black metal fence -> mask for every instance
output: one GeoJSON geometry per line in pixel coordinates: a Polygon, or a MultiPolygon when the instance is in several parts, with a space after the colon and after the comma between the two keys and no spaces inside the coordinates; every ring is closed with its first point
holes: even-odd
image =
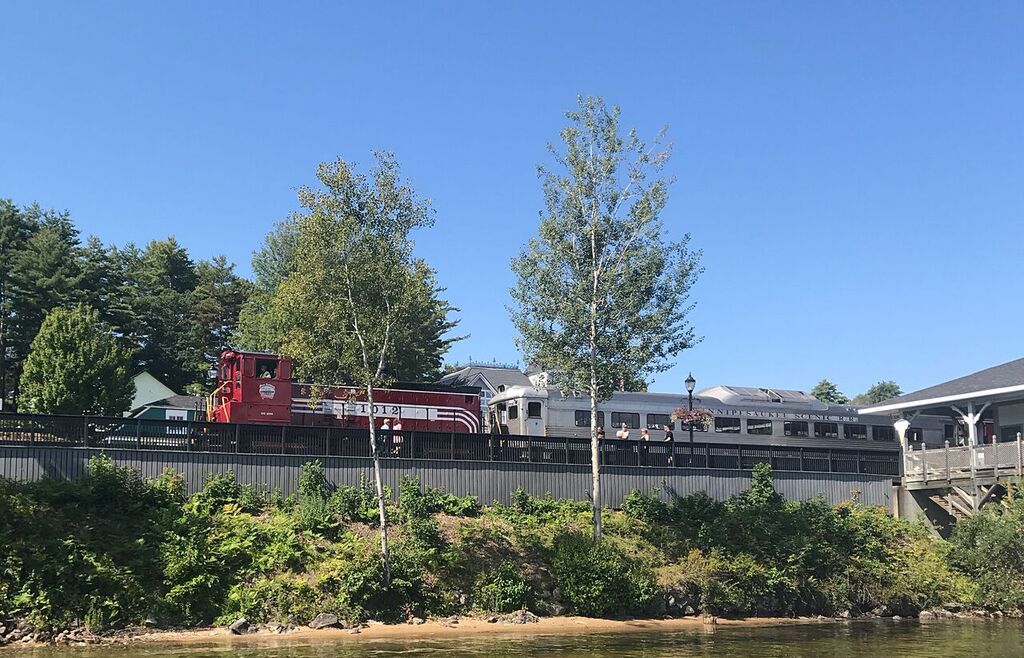
{"type": "MultiPolygon", "coordinates": [[[[369,430],[356,428],[256,425],[109,417],[0,414],[0,444],[78,447],[241,454],[370,457],[369,430]]],[[[607,466],[728,469],[750,470],[757,463],[769,463],[775,470],[899,476],[899,452],[892,450],[846,449],[728,444],[603,440],[598,457],[607,466]]],[[[386,459],[426,459],[551,464],[591,464],[590,439],[413,431],[377,431],[378,453],[386,459]]]]}

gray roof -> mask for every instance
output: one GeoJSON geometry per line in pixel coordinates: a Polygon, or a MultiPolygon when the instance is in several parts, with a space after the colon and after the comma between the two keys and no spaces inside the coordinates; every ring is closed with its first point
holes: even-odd
{"type": "Polygon", "coordinates": [[[513,368],[469,366],[440,378],[439,383],[450,384],[457,382],[468,382],[478,375],[484,378],[496,392],[502,384],[507,388],[514,386],[530,386],[531,382],[527,376],[517,369],[513,368]]]}
{"type": "Polygon", "coordinates": [[[147,406],[159,406],[172,408],[193,410],[197,409],[201,410],[205,410],[206,406],[206,398],[202,396],[180,395],[174,395],[164,399],[154,402],[147,406]]]}
{"type": "Polygon", "coordinates": [[[870,405],[870,407],[880,407],[892,404],[900,404],[946,397],[968,395],[973,393],[995,389],[1024,385],[1024,358],[1016,360],[992,367],[955,379],[894,398],[870,405]]]}

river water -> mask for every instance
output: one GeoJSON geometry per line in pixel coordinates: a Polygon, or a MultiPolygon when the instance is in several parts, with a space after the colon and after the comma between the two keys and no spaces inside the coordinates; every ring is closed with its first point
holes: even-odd
{"type": "Polygon", "coordinates": [[[616,658],[621,657],[661,658],[687,656],[746,657],[811,657],[838,656],[856,658],[922,657],[933,658],[984,655],[1004,657],[1024,656],[1024,624],[1015,620],[1005,620],[920,623],[910,620],[746,627],[733,626],[680,632],[605,634],[503,638],[482,636],[437,640],[378,640],[356,639],[336,643],[244,648],[225,643],[181,647],[150,645],[126,648],[54,649],[2,652],[3,658],[55,658],[63,655],[78,658],[227,658],[338,658],[361,657],[448,658],[454,656],[493,656],[513,658],[539,656],[616,658]]]}

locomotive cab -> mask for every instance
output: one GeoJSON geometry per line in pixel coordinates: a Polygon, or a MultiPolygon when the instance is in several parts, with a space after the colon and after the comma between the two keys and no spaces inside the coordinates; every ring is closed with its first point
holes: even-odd
{"type": "Polygon", "coordinates": [[[288,424],[291,419],[291,387],[292,367],[288,358],[270,354],[228,350],[222,353],[217,366],[217,386],[208,399],[207,408],[208,420],[219,422],[288,424]]]}

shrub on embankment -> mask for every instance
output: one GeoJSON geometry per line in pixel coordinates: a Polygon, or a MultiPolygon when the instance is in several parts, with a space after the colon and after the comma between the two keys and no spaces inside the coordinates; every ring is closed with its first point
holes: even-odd
{"type": "MultiPolygon", "coordinates": [[[[588,503],[532,497],[517,491],[509,505],[481,506],[475,498],[449,495],[405,479],[389,512],[392,523],[392,580],[385,586],[377,553],[376,510],[371,486],[332,487],[317,462],[305,466],[297,493],[287,498],[240,485],[230,473],[211,478],[201,492],[185,499],[180,478],[170,473],[150,482],[102,457],[91,460],[88,476],[78,481],[0,482],[0,620],[23,619],[43,628],[84,624],[94,630],[129,626],[151,618],[166,626],[226,623],[242,615],[254,622],[307,622],[319,612],[333,612],[352,621],[531,609],[542,614],[575,613],[598,616],[683,614],[788,615],[869,611],[884,606],[901,615],[950,601],[975,602],[975,588],[964,574],[980,579],[980,565],[972,562],[963,537],[950,544],[931,537],[921,528],[890,517],[882,510],[851,502],[833,507],[821,500],[786,502],[772,489],[770,470],[757,469],[751,490],[722,503],[700,494],[666,502],[635,491],[618,511],[605,512],[605,540],[592,541],[588,503]]],[[[1007,601],[1019,606],[1022,597],[998,599],[999,583],[981,580],[977,602],[1007,601]]],[[[1018,535],[1024,524],[1019,516],[996,521],[1015,524],[1018,535]]],[[[1020,583],[1023,564],[1008,562],[1016,570],[1013,582],[1020,583]]],[[[989,525],[970,535],[976,542],[989,525]]]]}

